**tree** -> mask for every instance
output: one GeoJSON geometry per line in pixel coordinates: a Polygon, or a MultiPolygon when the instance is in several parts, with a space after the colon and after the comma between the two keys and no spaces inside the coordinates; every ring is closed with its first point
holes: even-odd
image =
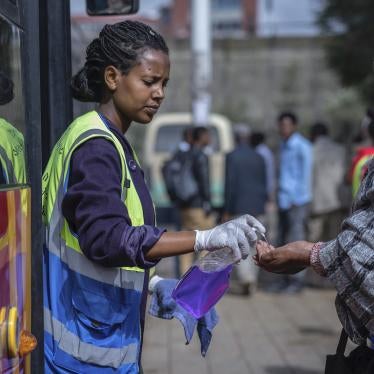
{"type": "Polygon", "coordinates": [[[319,22],[323,29],[332,35],[331,39],[327,42],[327,55],[329,64],[337,73],[343,85],[356,87],[364,99],[368,103],[373,103],[374,97],[374,74],[373,70],[374,54],[374,0],[325,0],[326,4],[319,16],[319,22]]]}

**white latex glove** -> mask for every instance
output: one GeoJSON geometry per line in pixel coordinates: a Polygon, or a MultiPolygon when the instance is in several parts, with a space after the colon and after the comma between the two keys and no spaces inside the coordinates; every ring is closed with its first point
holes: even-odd
{"type": "Polygon", "coordinates": [[[257,231],[263,234],[267,231],[262,224],[255,218],[249,215],[244,215],[240,217],[229,221],[208,230],[200,231],[196,229],[196,236],[194,249],[197,253],[203,250],[212,251],[218,250],[227,247],[231,250],[235,261],[247,258],[250,252],[251,245],[255,243],[257,239],[257,231]]]}
{"type": "Polygon", "coordinates": [[[152,294],[155,288],[157,283],[163,279],[165,279],[157,275],[155,275],[150,279],[148,287],[148,291],[152,294]]]}

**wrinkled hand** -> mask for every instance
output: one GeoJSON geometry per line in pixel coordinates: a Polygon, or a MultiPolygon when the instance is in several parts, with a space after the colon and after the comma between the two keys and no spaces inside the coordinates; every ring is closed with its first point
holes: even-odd
{"type": "Polygon", "coordinates": [[[257,253],[253,258],[256,264],[267,271],[275,273],[292,274],[296,273],[302,270],[306,267],[310,265],[310,254],[313,244],[303,241],[294,242],[278,248],[276,248],[262,241],[258,241],[256,248],[257,253]]]}
{"type": "Polygon", "coordinates": [[[249,215],[244,215],[217,226],[212,229],[202,231],[196,230],[196,236],[194,248],[197,253],[203,250],[212,251],[218,250],[227,247],[232,251],[232,254],[235,261],[247,258],[250,252],[251,245],[253,246],[257,239],[256,230],[264,234],[266,231],[263,225],[253,217],[249,215]]]}

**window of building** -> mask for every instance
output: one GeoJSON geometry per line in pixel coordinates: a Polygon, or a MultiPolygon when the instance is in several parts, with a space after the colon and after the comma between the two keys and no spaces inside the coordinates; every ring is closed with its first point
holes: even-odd
{"type": "Polygon", "coordinates": [[[241,0],[212,0],[212,8],[213,10],[234,9],[241,8],[241,0]]]}

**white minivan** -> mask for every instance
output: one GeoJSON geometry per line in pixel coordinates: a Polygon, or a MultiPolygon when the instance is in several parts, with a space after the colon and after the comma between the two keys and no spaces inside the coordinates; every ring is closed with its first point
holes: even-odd
{"type": "MultiPolygon", "coordinates": [[[[161,171],[162,166],[177,148],[182,139],[183,130],[187,127],[192,126],[192,117],[191,113],[183,113],[176,113],[158,114],[147,128],[144,141],[144,161],[148,176],[148,180],[153,200],[157,208],[163,209],[171,206],[164,183],[161,171]]],[[[214,208],[221,208],[223,204],[225,164],[224,166],[225,154],[233,149],[234,143],[231,124],[228,118],[218,114],[210,114],[209,127],[212,140],[212,153],[209,157],[210,161],[210,174],[212,204],[214,208]]]]}

